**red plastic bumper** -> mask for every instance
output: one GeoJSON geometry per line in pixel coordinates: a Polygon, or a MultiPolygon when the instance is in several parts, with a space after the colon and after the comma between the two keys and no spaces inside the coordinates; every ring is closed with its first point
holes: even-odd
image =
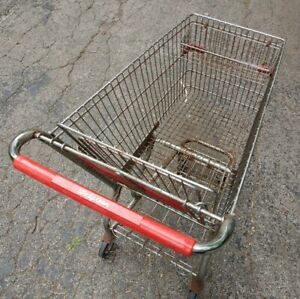
{"type": "Polygon", "coordinates": [[[173,249],[174,251],[186,256],[192,255],[193,248],[196,242],[194,239],[187,235],[177,231],[148,217],[146,217],[102,195],[79,184],[74,181],[64,177],[50,169],[47,168],[25,156],[19,154],[13,162],[14,167],[24,173],[47,186],[98,212],[139,233],[142,235],[159,243],[166,247],[173,249]]]}

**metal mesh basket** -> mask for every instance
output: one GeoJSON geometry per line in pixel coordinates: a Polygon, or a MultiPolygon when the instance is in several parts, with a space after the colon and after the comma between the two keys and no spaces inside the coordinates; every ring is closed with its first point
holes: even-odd
{"type": "Polygon", "coordinates": [[[199,206],[213,214],[221,216],[232,206],[230,192],[252,127],[261,104],[268,91],[268,87],[278,63],[283,45],[283,40],[261,33],[198,15],[191,15],[168,33],[62,122],[53,132],[58,137],[68,134],[77,144],[81,151],[129,174],[133,177],[144,181],[150,187],[156,187],[165,192],[172,198],[176,197],[186,204],[190,203],[199,206]]]}
{"type": "MultiPolygon", "coordinates": [[[[64,120],[49,135],[41,134],[37,137],[62,152],[66,156],[92,172],[98,174],[110,184],[117,183],[113,199],[144,215],[148,215],[160,222],[203,241],[219,228],[226,214],[233,214],[261,123],[284,47],[284,40],[273,36],[200,15],[194,13],[166,34],[64,120]],[[122,190],[118,186],[126,186],[122,190]]],[[[182,259],[178,260],[174,253],[135,231],[113,222],[110,227],[116,235],[121,235],[159,255],[165,252],[179,268],[195,274],[191,265],[182,259]]]]}

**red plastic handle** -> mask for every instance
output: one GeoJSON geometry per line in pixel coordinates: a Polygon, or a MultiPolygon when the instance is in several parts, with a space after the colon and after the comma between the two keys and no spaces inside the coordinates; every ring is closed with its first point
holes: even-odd
{"type": "Polygon", "coordinates": [[[146,217],[104,196],[79,184],[74,181],[64,177],[50,169],[47,168],[25,156],[21,155],[18,155],[13,162],[14,167],[24,173],[36,180],[86,206],[97,212],[102,214],[135,231],[146,237],[155,241],[183,255],[188,256],[192,255],[193,248],[196,242],[194,239],[187,235],[177,231],[148,217],[146,217]]]}

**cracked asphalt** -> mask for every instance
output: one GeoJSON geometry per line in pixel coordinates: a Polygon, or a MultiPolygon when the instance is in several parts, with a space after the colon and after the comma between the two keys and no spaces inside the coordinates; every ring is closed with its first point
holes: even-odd
{"type": "MultiPolygon", "coordinates": [[[[287,44],[284,57],[237,209],[237,225],[235,233],[228,245],[214,255],[209,269],[204,298],[300,298],[299,251],[299,154],[300,112],[299,105],[300,83],[300,25],[299,18],[300,4],[298,0],[274,0],[270,1],[248,0],[203,1],[171,0],[163,1],[145,0],[61,1],[47,0],[34,1],[0,0],[0,169],[0,298],[186,298],[186,284],[168,263],[145,254],[121,239],[112,258],[104,262],[97,257],[97,250],[102,231],[101,217],[81,206],[26,178],[12,169],[7,152],[8,143],[19,132],[28,128],[50,129],[163,34],[191,12],[206,14],[286,38],[287,44]]],[[[99,190],[105,190],[105,186],[91,180],[58,155],[52,153],[44,146],[35,143],[27,150],[30,155],[60,170],[83,183],[92,184],[99,190]]]]}

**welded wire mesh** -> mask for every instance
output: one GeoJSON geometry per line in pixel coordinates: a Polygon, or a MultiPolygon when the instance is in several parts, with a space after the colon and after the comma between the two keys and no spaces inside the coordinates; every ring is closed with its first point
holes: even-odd
{"type": "MultiPolygon", "coordinates": [[[[229,209],[230,192],[252,127],[260,105],[267,93],[283,47],[284,41],[278,38],[207,17],[196,15],[191,15],[165,35],[61,123],[53,132],[58,137],[78,146],[79,150],[94,158],[123,171],[148,184],[186,202],[201,205],[213,214],[221,216],[229,209]]],[[[205,222],[211,222],[211,217],[205,217],[205,222]]]]}

